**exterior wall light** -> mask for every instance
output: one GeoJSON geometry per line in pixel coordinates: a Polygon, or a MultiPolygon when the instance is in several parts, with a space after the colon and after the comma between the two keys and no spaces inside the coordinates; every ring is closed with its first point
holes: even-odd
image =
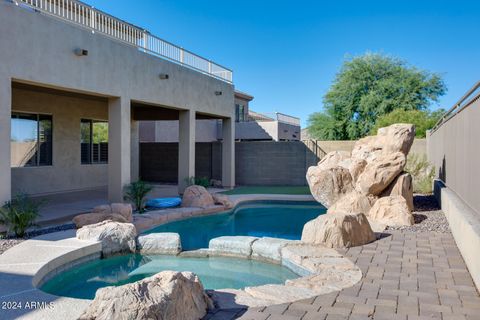
{"type": "Polygon", "coordinates": [[[222,95],[222,91],[215,91],[215,95],[218,96],[222,95]]]}
{"type": "Polygon", "coordinates": [[[159,76],[160,79],[164,80],[169,79],[169,75],[167,74],[161,73],[159,76]]]}
{"type": "Polygon", "coordinates": [[[83,49],[78,48],[74,50],[75,55],[80,56],[88,56],[88,50],[84,49],[83,49]]]}

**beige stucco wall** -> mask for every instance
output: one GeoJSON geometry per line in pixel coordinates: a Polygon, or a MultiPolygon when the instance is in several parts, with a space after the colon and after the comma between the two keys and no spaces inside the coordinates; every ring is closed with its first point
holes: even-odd
{"type": "MultiPolygon", "coordinates": [[[[356,141],[354,140],[333,141],[329,141],[315,140],[318,146],[326,153],[333,151],[346,151],[351,152],[353,148],[356,141]]],[[[410,151],[410,153],[422,154],[426,154],[426,139],[415,139],[410,151]]]]}
{"type": "Polygon", "coordinates": [[[27,167],[11,169],[12,179],[12,194],[19,192],[26,192],[30,194],[45,194],[71,190],[82,190],[107,185],[107,164],[94,164],[82,165],[80,157],[80,119],[108,120],[107,103],[90,99],[63,96],[20,89],[13,89],[12,102],[13,110],[19,112],[40,113],[52,115],[53,125],[52,166],[27,167]]]}

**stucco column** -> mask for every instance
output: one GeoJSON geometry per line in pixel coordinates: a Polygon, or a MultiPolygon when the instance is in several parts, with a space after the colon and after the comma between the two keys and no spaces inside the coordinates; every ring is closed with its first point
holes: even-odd
{"type": "Polygon", "coordinates": [[[139,147],[140,149],[139,138],[139,122],[137,121],[132,120],[131,123],[131,181],[138,181],[139,179],[139,168],[140,162],[139,156],[140,158],[140,152],[139,147]]]}
{"type": "Polygon", "coordinates": [[[232,188],[235,186],[235,121],[232,120],[232,118],[222,119],[222,135],[223,139],[222,146],[222,183],[223,187],[232,188]]]}
{"type": "Polygon", "coordinates": [[[109,137],[108,160],[108,197],[110,202],[123,202],[123,189],[126,184],[130,183],[131,168],[130,164],[131,158],[131,129],[131,108],[129,99],[123,97],[121,98],[113,98],[109,99],[108,107],[109,113],[109,137]]]}
{"type": "Polygon", "coordinates": [[[11,199],[11,144],[10,140],[11,136],[11,114],[12,94],[11,79],[6,77],[1,77],[0,80],[0,154],[0,206],[4,204],[4,202],[11,199]]]}
{"type": "Polygon", "coordinates": [[[195,111],[191,110],[180,111],[179,116],[179,152],[178,175],[178,185],[179,193],[183,193],[183,192],[187,185],[186,179],[195,176],[195,126],[196,122],[195,115],[195,111]]]}

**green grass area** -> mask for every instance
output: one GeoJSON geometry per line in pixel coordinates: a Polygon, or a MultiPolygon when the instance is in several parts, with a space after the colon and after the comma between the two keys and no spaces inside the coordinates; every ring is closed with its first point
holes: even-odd
{"type": "Polygon", "coordinates": [[[249,194],[278,194],[301,195],[311,195],[311,193],[308,186],[241,186],[228,191],[224,191],[223,193],[228,195],[249,194]]]}

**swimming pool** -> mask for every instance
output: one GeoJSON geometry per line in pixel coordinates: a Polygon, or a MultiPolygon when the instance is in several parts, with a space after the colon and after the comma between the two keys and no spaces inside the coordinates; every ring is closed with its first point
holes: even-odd
{"type": "Polygon", "coordinates": [[[196,258],[172,256],[130,254],[91,261],[58,274],[41,286],[42,291],[55,295],[83,299],[93,299],[97,289],[107,286],[118,286],[140,280],[164,270],[185,271],[190,271],[197,274],[205,289],[215,289],[228,288],[241,289],[247,286],[256,286],[266,284],[282,284],[288,279],[296,278],[299,276],[283,266],[252,260],[222,257],[196,258]]]}
{"type": "Polygon", "coordinates": [[[146,231],[143,233],[172,232],[179,233],[181,240],[183,250],[191,250],[208,247],[209,240],[216,237],[238,235],[262,237],[273,237],[294,240],[299,240],[305,223],[326,212],[326,208],[317,202],[283,201],[253,201],[241,204],[235,208],[224,213],[209,216],[199,217],[195,217],[162,225],[146,231]]]}

